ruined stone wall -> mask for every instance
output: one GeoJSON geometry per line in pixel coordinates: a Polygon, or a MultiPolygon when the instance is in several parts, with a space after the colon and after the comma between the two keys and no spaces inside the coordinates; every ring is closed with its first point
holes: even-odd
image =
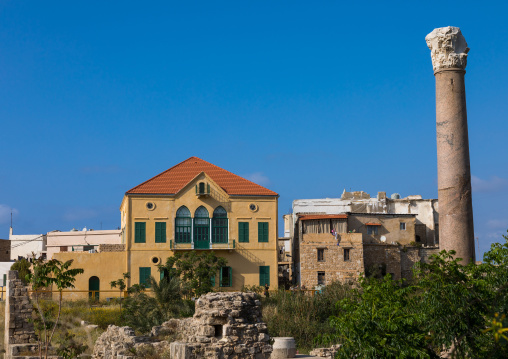
{"type": "Polygon", "coordinates": [[[421,248],[415,247],[400,248],[401,268],[401,277],[405,279],[412,279],[413,268],[415,264],[421,261],[421,248]]]}
{"type": "Polygon", "coordinates": [[[36,338],[33,323],[29,321],[32,317],[33,307],[29,299],[28,289],[19,278],[18,271],[9,271],[8,273],[5,309],[5,333],[4,346],[9,354],[11,345],[22,344],[27,344],[36,343],[36,338]]]}
{"type": "Polygon", "coordinates": [[[318,285],[318,273],[324,273],[325,285],[335,281],[346,282],[352,279],[355,280],[364,270],[362,235],[358,233],[341,234],[336,237],[328,233],[315,234],[303,234],[300,245],[301,273],[301,285],[308,289],[312,289],[318,285]],[[318,260],[318,251],[323,249],[323,256],[322,260],[318,260]],[[345,260],[344,251],[349,249],[349,260],[345,260]]]}
{"type": "Polygon", "coordinates": [[[390,273],[395,280],[401,279],[401,258],[399,246],[386,244],[364,244],[364,260],[366,273],[382,275],[390,273]]]}

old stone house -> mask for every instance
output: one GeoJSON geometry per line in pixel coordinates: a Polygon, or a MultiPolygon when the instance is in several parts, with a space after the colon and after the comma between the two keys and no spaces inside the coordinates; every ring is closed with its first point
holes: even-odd
{"type": "Polygon", "coordinates": [[[290,231],[284,235],[292,244],[292,278],[295,283],[310,288],[336,281],[350,281],[365,273],[383,275],[389,273],[396,279],[410,277],[413,264],[437,250],[438,239],[436,230],[438,225],[437,201],[433,199],[426,200],[418,196],[410,196],[402,199],[396,194],[387,199],[385,192],[379,192],[375,199],[365,192],[348,192],[344,191],[340,199],[294,200],[293,205],[293,213],[284,217],[285,225],[290,231]]]}

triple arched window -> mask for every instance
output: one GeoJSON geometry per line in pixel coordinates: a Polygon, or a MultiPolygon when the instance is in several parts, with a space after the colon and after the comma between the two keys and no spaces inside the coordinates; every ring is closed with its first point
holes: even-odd
{"type": "Polygon", "coordinates": [[[186,206],[181,206],[177,211],[175,221],[175,243],[194,243],[194,248],[209,248],[209,243],[228,243],[228,222],[227,211],[221,206],[215,208],[211,220],[208,211],[204,206],[200,206],[195,210],[193,219],[191,213],[186,206]]]}

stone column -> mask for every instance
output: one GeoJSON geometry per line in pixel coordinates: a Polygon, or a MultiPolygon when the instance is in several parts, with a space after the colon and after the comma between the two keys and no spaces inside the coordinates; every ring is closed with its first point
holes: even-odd
{"type": "Polygon", "coordinates": [[[455,250],[457,257],[463,258],[463,265],[475,260],[474,236],[471,185],[470,165],[464,78],[469,48],[459,28],[455,27],[444,27],[435,29],[426,36],[426,42],[431,51],[431,55],[436,82],[436,116],[438,172],[439,226],[439,242],[441,249],[455,250]]]}

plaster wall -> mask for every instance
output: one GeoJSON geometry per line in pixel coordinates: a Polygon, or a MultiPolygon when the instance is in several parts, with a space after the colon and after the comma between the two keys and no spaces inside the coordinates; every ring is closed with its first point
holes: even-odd
{"type": "Polygon", "coordinates": [[[52,258],[55,253],[60,252],[60,246],[68,247],[68,251],[72,251],[72,247],[75,246],[75,251],[81,251],[83,246],[93,245],[97,246],[101,244],[121,244],[121,230],[84,230],[86,231],[50,232],[47,235],[47,257],[52,258]]]}
{"type": "Polygon", "coordinates": [[[17,235],[9,234],[9,240],[11,241],[11,245],[10,260],[17,260],[18,256],[27,258],[32,256],[32,253],[39,255],[46,250],[46,235],[41,234],[21,235],[17,235]]]}

